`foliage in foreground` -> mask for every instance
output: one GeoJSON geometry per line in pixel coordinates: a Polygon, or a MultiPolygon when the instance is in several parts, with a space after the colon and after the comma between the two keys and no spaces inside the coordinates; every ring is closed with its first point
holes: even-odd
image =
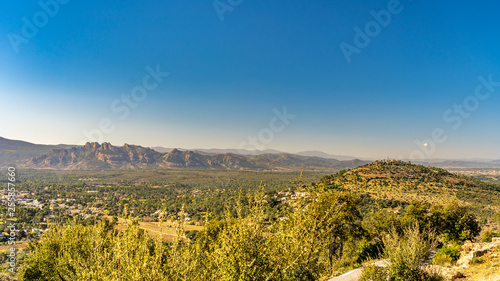
{"type": "Polygon", "coordinates": [[[117,231],[108,220],[96,224],[87,226],[74,222],[64,226],[53,227],[43,239],[30,245],[31,254],[20,274],[20,280],[120,280],[192,280],[316,280],[323,276],[330,274],[331,264],[329,246],[347,239],[346,235],[350,233],[360,218],[356,208],[356,199],[348,194],[326,192],[297,202],[294,212],[289,214],[288,219],[271,224],[266,220],[261,198],[255,198],[254,203],[245,216],[241,214],[243,208],[239,207],[236,215],[227,213],[224,220],[207,223],[205,229],[199,232],[194,242],[184,243],[180,239],[172,244],[168,244],[152,239],[136,224],[131,224],[125,230],[117,231]]]}
{"type": "Polygon", "coordinates": [[[273,204],[273,197],[265,194],[256,195],[246,204],[239,198],[236,208],[229,210],[217,219],[206,222],[203,230],[187,238],[182,228],[178,227],[178,239],[173,243],[164,243],[151,238],[135,223],[120,231],[116,230],[109,221],[87,226],[77,222],[52,227],[45,237],[29,246],[31,253],[20,273],[20,280],[317,280],[357,265],[366,260],[381,257],[384,253],[392,262],[388,271],[391,280],[433,280],[433,276],[418,270],[430,249],[435,246],[435,233],[443,241],[461,241],[474,238],[480,231],[479,225],[469,206],[453,201],[446,205],[430,205],[420,202],[413,202],[402,212],[391,210],[383,210],[369,214],[363,221],[359,211],[360,201],[340,187],[313,184],[309,187],[300,184],[301,195],[287,201],[286,208],[276,208],[270,216],[268,205],[273,204]]]}
{"type": "MultiPolygon", "coordinates": [[[[181,239],[169,244],[150,238],[146,232],[134,223],[120,231],[114,229],[112,223],[106,220],[94,225],[85,225],[75,222],[62,226],[55,226],[38,242],[32,243],[28,249],[31,253],[20,274],[20,280],[137,280],[316,280],[332,274],[338,269],[346,269],[367,259],[378,257],[383,251],[388,259],[392,261],[389,271],[392,280],[427,280],[434,278],[418,269],[435,243],[438,234],[463,233],[464,228],[455,226],[462,224],[458,222],[451,228],[459,231],[447,231],[448,219],[456,216],[442,215],[458,209],[461,217],[470,217],[467,210],[452,202],[447,206],[430,208],[440,212],[430,213],[425,205],[415,202],[410,205],[403,216],[375,214],[363,226],[358,208],[358,199],[347,193],[331,191],[316,194],[311,191],[310,195],[299,199],[291,205],[293,211],[283,215],[282,219],[272,223],[266,214],[266,196],[261,194],[251,199],[247,207],[238,199],[234,214],[228,209],[223,219],[208,221],[203,230],[190,239],[181,239]],[[433,227],[432,221],[439,221],[443,227],[433,227]]],[[[180,226],[177,232],[180,238],[184,233],[180,226]]],[[[473,225],[477,224],[473,218],[473,225]]]]}
{"type": "Polygon", "coordinates": [[[387,268],[375,266],[376,265],[369,265],[363,269],[363,272],[359,280],[360,281],[387,281],[388,273],[388,272],[387,268]]]}
{"type": "Polygon", "coordinates": [[[417,223],[404,229],[403,234],[399,234],[394,228],[384,238],[385,255],[388,262],[388,268],[378,267],[374,265],[367,266],[363,271],[360,281],[384,281],[388,280],[393,281],[406,281],[410,280],[415,281],[439,281],[444,279],[436,273],[430,273],[420,269],[432,249],[436,246],[437,242],[435,234],[431,232],[421,232],[417,223]]]}
{"type": "Polygon", "coordinates": [[[435,233],[422,233],[420,230],[418,224],[405,229],[403,235],[398,234],[395,230],[391,231],[384,239],[384,244],[386,256],[390,263],[389,268],[389,274],[390,280],[398,281],[407,280],[421,281],[428,280],[435,280],[436,277],[430,276],[420,268],[429,255],[431,250],[435,248],[437,244],[435,233]]]}

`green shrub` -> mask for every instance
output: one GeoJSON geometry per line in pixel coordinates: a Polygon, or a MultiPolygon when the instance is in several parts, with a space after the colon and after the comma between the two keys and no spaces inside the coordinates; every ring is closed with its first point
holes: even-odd
{"type": "Polygon", "coordinates": [[[379,257],[383,246],[382,243],[378,242],[369,242],[365,240],[361,240],[363,241],[359,242],[357,252],[358,258],[357,262],[360,263],[367,260],[371,259],[375,259],[379,257]]]}
{"type": "Polygon", "coordinates": [[[487,231],[484,231],[481,237],[481,242],[489,243],[492,242],[492,238],[495,237],[500,237],[500,231],[496,232],[489,230],[485,230],[487,231]]]}
{"type": "Polygon", "coordinates": [[[436,205],[430,208],[430,216],[431,224],[438,232],[442,234],[443,241],[448,242],[462,242],[468,240],[472,240],[480,233],[481,228],[475,214],[471,210],[471,206],[460,204],[458,201],[454,200],[445,206],[436,205]]]}
{"type": "Polygon", "coordinates": [[[196,235],[198,232],[198,230],[192,230],[190,231],[185,231],[185,237],[191,240],[194,240],[196,236],[196,235]]]}
{"type": "Polygon", "coordinates": [[[485,256],[480,256],[482,257],[473,257],[470,262],[470,265],[476,265],[481,264],[485,262],[485,256]]]}
{"type": "Polygon", "coordinates": [[[443,266],[452,265],[459,259],[460,255],[460,253],[461,245],[457,244],[452,244],[454,245],[446,246],[442,247],[439,251],[437,251],[435,256],[433,260],[433,264],[443,266]]]}
{"type": "Polygon", "coordinates": [[[76,222],[70,223],[64,227],[54,224],[41,240],[29,244],[27,248],[31,253],[24,263],[19,275],[19,280],[117,280],[121,278],[128,280],[161,280],[167,275],[163,274],[171,269],[167,262],[168,252],[164,244],[148,237],[143,230],[131,223],[126,230],[119,232],[112,230],[112,224],[106,220],[101,223],[86,226],[76,222]]]}
{"type": "Polygon", "coordinates": [[[358,241],[354,241],[350,240],[352,241],[347,241],[343,243],[343,248],[340,257],[335,260],[331,265],[334,265],[333,270],[336,272],[341,272],[347,270],[353,269],[361,266],[361,263],[359,262],[358,247],[358,241]]]}
{"type": "Polygon", "coordinates": [[[436,256],[435,256],[432,262],[434,265],[445,266],[450,266],[454,264],[453,260],[449,255],[443,254],[444,255],[436,256]]]}
{"type": "Polygon", "coordinates": [[[371,265],[364,268],[361,276],[359,280],[360,281],[386,281],[388,277],[388,269],[386,268],[371,265]]]}
{"type": "Polygon", "coordinates": [[[435,236],[432,232],[421,232],[419,228],[418,223],[405,229],[402,235],[400,235],[393,229],[384,239],[384,245],[386,256],[390,263],[389,270],[390,279],[394,281],[406,281],[411,280],[413,281],[428,280],[429,276],[419,268],[427,258],[430,252],[437,244],[435,236]]]}

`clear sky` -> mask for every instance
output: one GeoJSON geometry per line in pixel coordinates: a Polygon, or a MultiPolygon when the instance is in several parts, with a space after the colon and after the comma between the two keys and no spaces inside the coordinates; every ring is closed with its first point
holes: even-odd
{"type": "Polygon", "coordinates": [[[421,0],[331,1],[206,0],[94,1],[43,0],[38,1],[3,1],[0,5],[0,96],[2,101],[0,136],[45,144],[78,144],[91,140],[108,141],[117,145],[125,143],[153,146],[192,148],[263,148],[294,152],[319,149],[327,153],[378,158],[406,158],[410,156],[433,158],[500,158],[500,83],[500,25],[498,19],[499,3],[492,1],[425,1],[421,0]]]}

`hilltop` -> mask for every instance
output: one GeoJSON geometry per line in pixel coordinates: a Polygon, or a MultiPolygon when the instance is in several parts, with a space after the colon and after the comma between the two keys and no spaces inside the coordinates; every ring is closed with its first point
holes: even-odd
{"type": "Polygon", "coordinates": [[[349,170],[344,170],[332,175],[323,177],[319,183],[328,188],[341,189],[358,193],[377,199],[400,202],[422,201],[431,204],[444,204],[454,199],[471,204],[475,211],[485,216],[492,214],[500,204],[500,186],[476,180],[467,176],[451,173],[443,169],[394,160],[377,161],[349,170]]]}

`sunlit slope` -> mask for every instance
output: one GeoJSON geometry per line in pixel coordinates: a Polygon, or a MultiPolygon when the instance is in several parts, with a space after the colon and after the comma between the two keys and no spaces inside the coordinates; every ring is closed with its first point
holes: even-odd
{"type": "Polygon", "coordinates": [[[389,160],[387,161],[378,161],[345,171],[341,171],[333,175],[323,177],[320,182],[328,188],[344,189],[361,194],[365,194],[377,199],[394,200],[406,202],[417,200],[433,204],[437,203],[442,204],[454,199],[471,204],[478,215],[486,217],[491,215],[500,204],[500,186],[476,180],[466,176],[451,173],[443,169],[412,164],[408,162],[389,160]]]}

